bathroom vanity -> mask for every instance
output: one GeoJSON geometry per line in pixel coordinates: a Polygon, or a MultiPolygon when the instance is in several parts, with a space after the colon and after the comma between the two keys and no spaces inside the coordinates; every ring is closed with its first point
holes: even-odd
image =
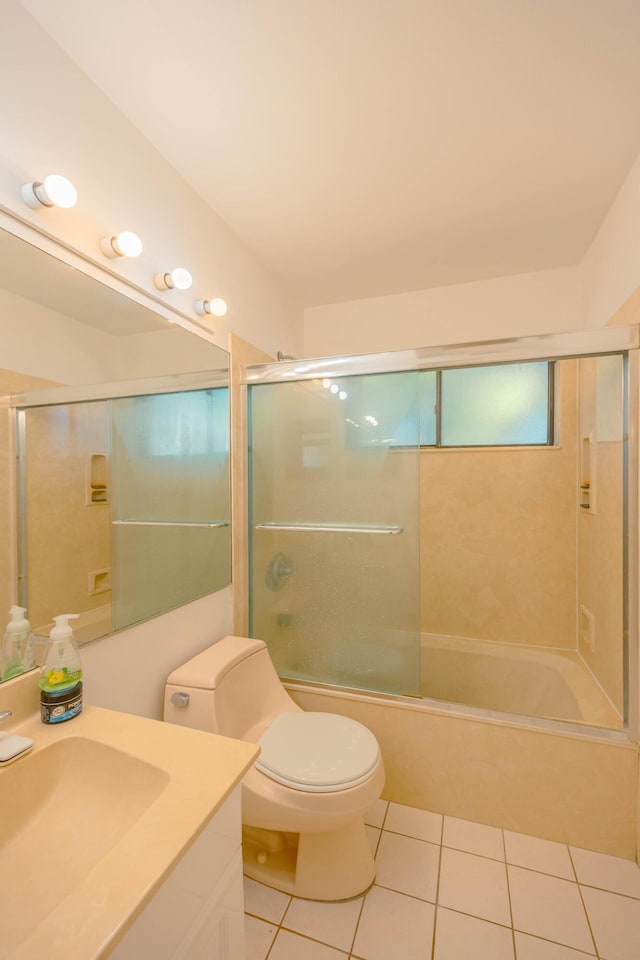
{"type": "Polygon", "coordinates": [[[107,955],[112,960],[138,960],[146,956],[161,960],[244,960],[244,919],[240,811],[240,787],[236,787],[202,833],[179,862],[113,951],[107,955]]]}
{"type": "Polygon", "coordinates": [[[0,919],[3,960],[31,960],[39,955],[50,960],[139,960],[143,955],[165,960],[244,960],[240,801],[240,781],[259,753],[253,744],[91,706],[69,722],[46,726],[39,721],[36,673],[31,673],[2,685],[2,709],[13,713],[0,729],[0,738],[14,733],[34,739],[34,749],[0,770],[0,919]]]}

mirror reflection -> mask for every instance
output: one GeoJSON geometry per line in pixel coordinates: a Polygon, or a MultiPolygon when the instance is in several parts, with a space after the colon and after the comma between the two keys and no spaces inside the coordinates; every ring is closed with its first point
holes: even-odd
{"type": "Polygon", "coordinates": [[[78,636],[81,641],[101,636],[220,588],[230,581],[229,486],[228,354],[222,349],[6,231],[0,229],[0,338],[5,366],[0,372],[4,411],[0,427],[0,522],[4,545],[0,552],[0,613],[17,602],[25,606],[33,628],[42,629],[57,613],[80,613],[78,636]],[[128,396],[89,402],[69,402],[67,386],[74,386],[74,400],[83,394],[78,385],[114,384],[127,381],[128,396]],[[20,413],[23,470],[17,483],[11,441],[14,410],[12,405],[29,407],[20,413]],[[16,499],[21,499],[20,524],[16,523],[16,499]]]}

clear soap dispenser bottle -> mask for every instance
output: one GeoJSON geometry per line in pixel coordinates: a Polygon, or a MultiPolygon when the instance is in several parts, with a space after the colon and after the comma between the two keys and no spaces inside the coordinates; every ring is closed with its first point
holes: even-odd
{"type": "Polygon", "coordinates": [[[56,723],[70,719],[82,711],[82,671],[79,650],[68,621],[79,616],[74,614],[66,614],[54,617],[55,626],[51,631],[39,682],[41,693],[41,718],[44,723],[56,723]]]}
{"type": "Polygon", "coordinates": [[[26,608],[13,605],[10,609],[11,619],[7,625],[4,639],[2,661],[2,679],[7,680],[19,675],[35,666],[33,648],[33,637],[30,624],[25,616],[26,608]]]}

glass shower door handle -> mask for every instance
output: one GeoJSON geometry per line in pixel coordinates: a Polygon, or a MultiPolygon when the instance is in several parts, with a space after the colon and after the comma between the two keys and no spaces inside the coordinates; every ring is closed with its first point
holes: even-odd
{"type": "Polygon", "coordinates": [[[128,520],[112,520],[112,525],[128,526],[154,526],[177,527],[197,527],[216,528],[227,527],[230,525],[229,521],[151,521],[126,519],[128,520]]]}
{"type": "Polygon", "coordinates": [[[395,525],[378,525],[374,524],[364,525],[336,523],[317,523],[264,521],[255,525],[255,529],[301,532],[325,532],[374,535],[397,535],[403,532],[403,527],[395,525]]]}

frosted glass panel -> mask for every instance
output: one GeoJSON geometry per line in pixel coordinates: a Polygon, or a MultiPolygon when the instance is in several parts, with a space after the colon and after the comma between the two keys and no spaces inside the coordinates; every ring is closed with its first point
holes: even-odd
{"type": "Polygon", "coordinates": [[[251,634],[266,641],[280,675],[388,692],[420,694],[419,654],[418,405],[418,373],[410,372],[316,381],[260,385],[250,389],[251,433],[251,634]],[[404,449],[393,449],[401,441],[404,449]]]}
{"type": "Polygon", "coordinates": [[[112,524],[113,582],[113,613],[115,629],[214,591],[230,581],[228,444],[228,388],[217,389],[112,400],[113,451],[112,456],[113,496],[112,524]]]}
{"type": "Polygon", "coordinates": [[[543,362],[442,370],[441,414],[441,442],[443,446],[546,444],[548,440],[548,388],[549,364],[543,362]]]}

